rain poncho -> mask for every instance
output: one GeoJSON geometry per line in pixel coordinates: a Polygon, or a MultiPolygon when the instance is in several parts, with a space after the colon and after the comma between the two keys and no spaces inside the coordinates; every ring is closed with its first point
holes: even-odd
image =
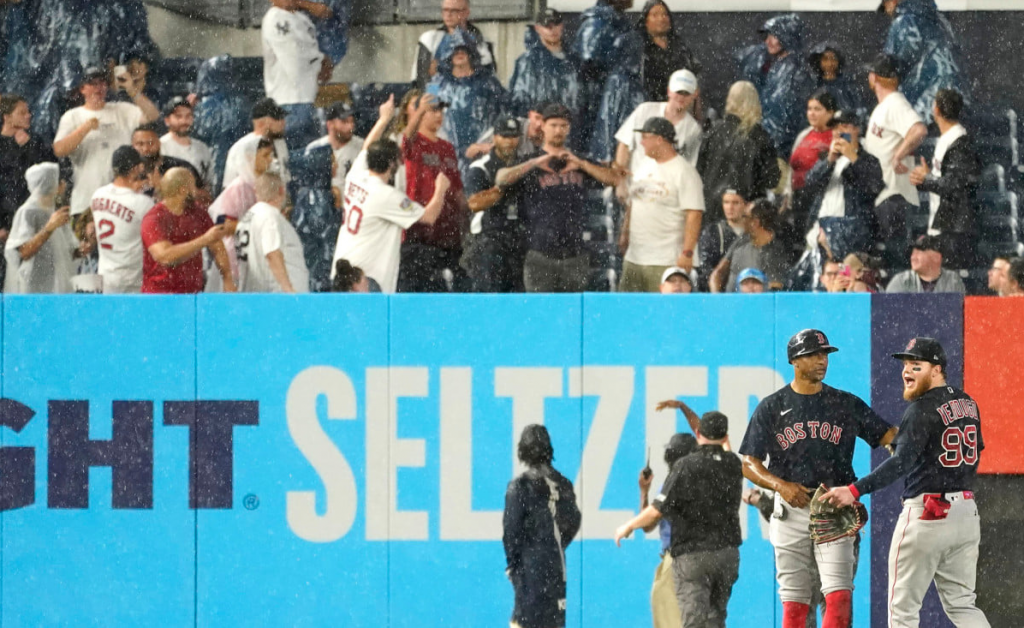
{"type": "Polygon", "coordinates": [[[572,121],[577,125],[581,146],[589,146],[591,129],[598,112],[604,91],[604,85],[608,75],[617,64],[615,43],[619,36],[633,29],[630,19],[623,13],[615,9],[605,0],[598,0],[597,4],[582,13],[572,49],[580,63],[580,119],[572,121]]]}
{"type": "Polygon", "coordinates": [[[579,64],[574,54],[563,48],[564,58],[558,58],[544,46],[532,25],[527,25],[524,36],[525,52],[517,59],[509,86],[511,101],[511,113],[524,119],[532,106],[539,102],[550,101],[561,103],[570,109],[574,115],[574,123],[578,116],[580,101],[578,74],[579,64]]]}
{"type": "Polygon", "coordinates": [[[222,179],[228,152],[237,140],[246,135],[251,129],[250,115],[252,103],[249,97],[233,89],[232,70],[233,60],[228,54],[208,59],[200,68],[197,79],[196,91],[201,101],[195,107],[194,116],[193,135],[210,146],[214,161],[215,177],[214,192],[231,183],[222,179]]]}
{"type": "Polygon", "coordinates": [[[855,83],[849,75],[843,74],[846,67],[845,57],[835,44],[824,42],[813,47],[808,56],[808,62],[811,74],[815,81],[814,90],[823,89],[827,91],[835,98],[838,109],[846,111],[856,111],[861,117],[866,118],[868,113],[865,104],[865,88],[855,83]],[[839,65],[836,79],[827,82],[821,75],[819,63],[822,55],[829,49],[836,55],[839,65]]]}
{"type": "Polygon", "coordinates": [[[303,168],[297,169],[294,181],[298,188],[291,219],[303,246],[306,267],[309,271],[310,292],[331,292],[330,274],[339,230],[342,220],[342,210],[335,208],[331,189],[332,169],[332,150],[329,145],[307,150],[303,159],[303,168]]]}
{"type": "Polygon", "coordinates": [[[895,57],[900,78],[900,89],[917,112],[928,124],[932,118],[932,107],[937,90],[944,88],[957,89],[968,102],[970,97],[965,91],[968,87],[961,64],[959,46],[955,40],[950,24],[938,10],[934,0],[902,0],[896,7],[894,21],[890,27],[883,52],[895,57]]]}
{"type": "Polygon", "coordinates": [[[623,123],[636,108],[645,101],[644,85],[640,72],[643,42],[640,33],[636,31],[630,31],[620,36],[615,43],[616,57],[619,63],[606,81],[590,143],[590,155],[593,160],[603,162],[611,161],[614,157],[617,142],[614,136],[623,123]]]}
{"type": "Polygon", "coordinates": [[[333,15],[325,20],[314,20],[319,48],[335,65],[339,63],[347,52],[349,23],[351,18],[351,0],[318,0],[333,10],[333,15]]]}
{"type": "Polygon", "coordinates": [[[466,149],[491,127],[495,118],[507,107],[507,93],[490,69],[478,69],[480,60],[475,39],[460,28],[446,35],[435,53],[438,60],[438,71],[430,83],[437,87],[437,99],[448,104],[444,119],[443,127],[448,139],[456,149],[460,170],[463,174],[470,163],[465,154],[466,149]],[[461,78],[453,76],[451,58],[459,47],[468,51],[475,72],[470,76],[461,78]]]}
{"type": "Polygon", "coordinates": [[[806,102],[813,89],[813,82],[806,68],[802,43],[803,22],[794,12],[769,19],[759,31],[763,35],[773,35],[778,38],[787,54],[780,58],[769,55],[764,42],[741,50],[737,55],[741,78],[751,82],[757,87],[763,112],[763,126],[771,138],[779,155],[787,160],[796,136],[806,124],[806,102]]]}
{"type": "Polygon", "coordinates": [[[10,294],[45,293],[71,293],[71,277],[76,273],[72,255],[78,246],[68,223],[56,229],[32,257],[23,260],[18,249],[33,239],[45,226],[55,211],[54,201],[60,182],[59,167],[56,163],[46,162],[29,167],[25,175],[30,195],[28,200],[16,212],[4,252],[7,268],[3,291],[10,294]]]}

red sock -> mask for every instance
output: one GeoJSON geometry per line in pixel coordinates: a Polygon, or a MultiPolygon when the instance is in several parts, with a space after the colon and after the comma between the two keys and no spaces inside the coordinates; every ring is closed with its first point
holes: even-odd
{"type": "Polygon", "coordinates": [[[849,628],[852,620],[852,592],[848,590],[841,590],[830,593],[825,596],[825,604],[826,608],[822,623],[822,628],[849,628]]]}
{"type": "Polygon", "coordinates": [[[783,621],[782,628],[805,628],[808,614],[810,609],[810,605],[797,602],[783,601],[783,621]]]}

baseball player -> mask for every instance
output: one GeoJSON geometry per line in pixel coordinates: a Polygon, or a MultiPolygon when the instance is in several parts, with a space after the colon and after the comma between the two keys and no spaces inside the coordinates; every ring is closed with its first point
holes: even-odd
{"type": "Polygon", "coordinates": [[[968,394],[946,383],[946,355],[940,343],[933,338],[917,337],[909,341],[904,351],[892,355],[903,362],[904,399],[911,402],[903,416],[893,456],[859,481],[831,489],[824,498],[841,507],[850,504],[861,496],[880,489],[906,475],[902,497],[904,506],[893,533],[889,556],[889,579],[888,624],[889,628],[918,627],[921,604],[929,585],[933,579],[947,617],[959,628],[986,628],[990,625],[983,612],[975,606],[976,565],[979,551],[980,521],[972,490],[981,453],[984,448],[978,406],[968,394]]]}
{"type": "Polygon", "coordinates": [[[759,486],[777,492],[770,526],[770,539],[774,547],[779,594],[783,603],[783,628],[803,628],[810,610],[813,564],[817,565],[826,606],[822,628],[847,628],[851,623],[853,578],[856,558],[854,536],[848,536],[828,543],[814,544],[809,535],[809,505],[812,492],[818,485],[845,486],[856,480],[852,464],[855,442],[858,437],[873,447],[888,445],[898,431],[882,419],[859,397],[824,384],[830,354],[837,350],[820,330],[804,329],[788,341],[787,356],[794,369],[793,382],[762,400],[753,413],[740,447],[745,477],[759,486]]]}

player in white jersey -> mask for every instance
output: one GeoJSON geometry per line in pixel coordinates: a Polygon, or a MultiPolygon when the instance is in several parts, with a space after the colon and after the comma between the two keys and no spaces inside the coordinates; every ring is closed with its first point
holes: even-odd
{"type": "Polygon", "coordinates": [[[143,157],[131,146],[123,146],[114,151],[112,165],[115,177],[113,183],[100,187],[92,196],[90,206],[95,224],[99,256],[98,273],[102,277],[103,294],[140,293],[143,280],[143,244],[141,236],[142,217],[155,205],[152,198],[138,191],[146,179],[143,157]]]}
{"type": "Polygon", "coordinates": [[[402,231],[418,222],[433,224],[439,216],[450,181],[442,172],[437,175],[433,196],[426,206],[420,206],[390,184],[399,163],[399,147],[392,141],[381,138],[394,113],[395,105],[393,96],[379,108],[379,118],[364,142],[363,149],[353,164],[345,183],[344,196],[345,222],[340,230],[332,268],[332,280],[337,260],[342,258],[363,269],[367,276],[376,281],[384,293],[392,293],[396,291],[400,256],[402,231]]]}
{"type": "Polygon", "coordinates": [[[238,244],[238,260],[246,264],[246,271],[243,275],[241,290],[247,292],[270,292],[303,293],[309,291],[309,275],[304,256],[302,244],[296,231],[284,213],[283,208],[286,198],[285,186],[280,176],[273,173],[267,173],[258,177],[255,184],[257,203],[249,210],[238,224],[235,234],[238,244]]]}

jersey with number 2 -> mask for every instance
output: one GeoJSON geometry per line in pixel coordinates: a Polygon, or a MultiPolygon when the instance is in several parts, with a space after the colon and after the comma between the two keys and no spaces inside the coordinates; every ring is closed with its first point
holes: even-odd
{"type": "MultiPolygon", "coordinates": [[[[377,281],[383,293],[392,293],[396,291],[403,230],[415,224],[424,214],[425,208],[370,172],[367,163],[367,154],[364,149],[357,157],[348,174],[343,192],[344,208],[344,223],[339,231],[334,260],[346,259],[354,266],[361,268],[367,276],[377,281]]],[[[332,279],[334,275],[334,263],[332,263],[332,279]]]]}
{"type": "Polygon", "coordinates": [[[111,183],[100,188],[95,192],[90,202],[99,248],[98,272],[102,277],[104,294],[137,293],[141,290],[143,278],[143,243],[141,237],[141,225],[143,217],[154,205],[153,199],[128,188],[117,186],[111,183]]]}

